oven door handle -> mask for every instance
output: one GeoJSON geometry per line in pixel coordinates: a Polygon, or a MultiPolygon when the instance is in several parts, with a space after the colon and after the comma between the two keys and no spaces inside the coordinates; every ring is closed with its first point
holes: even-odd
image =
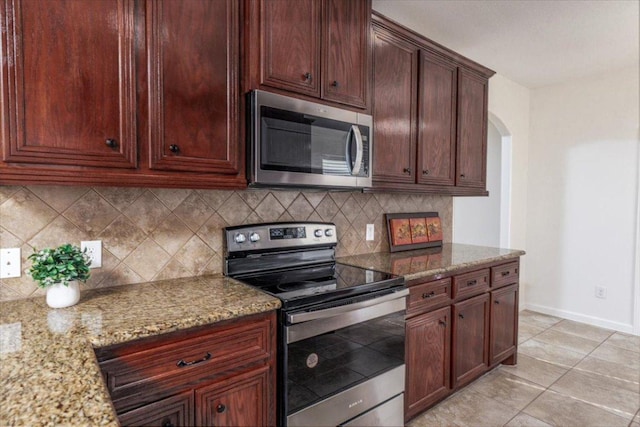
{"type": "MultiPolygon", "coordinates": [[[[287,344],[299,341],[329,332],[338,330],[348,326],[353,325],[390,314],[400,312],[406,310],[406,300],[405,296],[409,293],[408,289],[404,289],[389,295],[358,303],[304,314],[319,315],[311,320],[304,321],[297,319],[298,323],[289,325],[285,327],[285,338],[287,344]]],[[[288,318],[293,315],[287,315],[288,318]]]]}
{"type": "Polygon", "coordinates": [[[368,307],[404,297],[409,294],[409,289],[404,288],[399,291],[384,295],[380,297],[351,304],[314,311],[287,314],[287,322],[291,325],[307,321],[331,317],[341,314],[354,311],[363,308],[368,307]]]}

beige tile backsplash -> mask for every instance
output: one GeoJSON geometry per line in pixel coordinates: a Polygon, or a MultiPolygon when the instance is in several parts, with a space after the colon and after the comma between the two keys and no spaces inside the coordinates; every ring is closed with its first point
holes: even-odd
{"type": "Polygon", "coordinates": [[[443,220],[444,242],[451,242],[452,197],[400,194],[365,194],[357,192],[297,191],[254,189],[241,191],[127,188],[113,187],[0,186],[0,248],[18,247],[22,249],[22,277],[0,280],[0,301],[19,299],[44,294],[26,273],[31,264],[26,258],[36,248],[53,247],[68,242],[79,246],[81,240],[103,240],[103,268],[92,269],[92,276],[84,287],[89,288],[105,287],[213,273],[221,273],[223,258],[222,228],[226,226],[262,222],[301,220],[334,222],[337,226],[339,242],[337,248],[338,256],[388,251],[387,233],[383,213],[437,211],[443,220]],[[365,241],[366,223],[375,223],[375,241],[365,241]]]}

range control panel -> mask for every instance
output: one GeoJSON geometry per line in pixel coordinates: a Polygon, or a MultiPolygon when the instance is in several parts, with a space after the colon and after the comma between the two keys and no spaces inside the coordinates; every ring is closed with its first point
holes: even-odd
{"type": "Polygon", "coordinates": [[[256,224],[230,227],[225,228],[225,236],[227,248],[227,253],[242,251],[287,248],[323,245],[333,245],[337,244],[336,227],[334,223],[305,222],[292,223],[281,223],[256,224]]]}

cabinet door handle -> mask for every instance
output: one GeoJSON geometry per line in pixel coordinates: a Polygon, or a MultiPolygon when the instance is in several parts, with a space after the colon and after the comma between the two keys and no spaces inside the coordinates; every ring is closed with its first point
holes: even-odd
{"type": "Polygon", "coordinates": [[[411,168],[405,168],[404,167],[403,172],[406,174],[411,174],[411,168]]]}
{"type": "Polygon", "coordinates": [[[335,79],[331,84],[331,86],[336,88],[340,85],[339,84],[335,79]]]}
{"type": "Polygon", "coordinates": [[[511,273],[508,271],[503,272],[501,273],[502,277],[505,277],[509,275],[511,273]]]}
{"type": "Polygon", "coordinates": [[[500,301],[499,300],[495,300],[494,303],[495,304],[500,304],[500,301]]]}
{"type": "Polygon", "coordinates": [[[187,362],[186,362],[182,359],[175,364],[179,367],[191,366],[200,363],[204,362],[210,359],[212,356],[210,352],[207,352],[205,356],[201,359],[193,361],[187,362]]]}
{"type": "Polygon", "coordinates": [[[460,174],[461,179],[462,178],[465,178],[465,174],[460,174]]]}
{"type": "Polygon", "coordinates": [[[307,73],[303,74],[304,79],[309,82],[312,80],[312,74],[309,72],[305,72],[307,73]]]}
{"type": "Polygon", "coordinates": [[[169,150],[173,153],[178,153],[180,150],[178,146],[174,144],[172,144],[169,146],[169,150]]]}
{"type": "Polygon", "coordinates": [[[422,294],[422,298],[425,299],[427,299],[433,297],[435,295],[435,291],[431,291],[430,293],[426,293],[426,292],[422,294]]]}
{"type": "Polygon", "coordinates": [[[427,175],[429,174],[429,170],[427,169],[425,170],[423,170],[422,173],[423,175],[427,175]]]}
{"type": "Polygon", "coordinates": [[[106,139],[105,142],[106,145],[111,148],[116,148],[117,146],[118,145],[116,140],[114,139],[108,138],[110,139],[106,139]]]}
{"type": "Polygon", "coordinates": [[[460,312],[459,317],[460,319],[464,319],[464,315],[461,313],[460,312]]]}
{"type": "Polygon", "coordinates": [[[439,323],[439,325],[443,326],[441,327],[446,327],[447,325],[446,321],[440,320],[439,323]]]}
{"type": "Polygon", "coordinates": [[[475,279],[467,282],[467,286],[473,286],[477,284],[477,280],[475,279]]]}
{"type": "Polygon", "coordinates": [[[164,421],[163,419],[162,427],[175,427],[175,426],[171,421],[170,419],[165,419],[164,421]]]}
{"type": "Polygon", "coordinates": [[[221,413],[225,412],[227,408],[226,407],[224,404],[218,404],[216,408],[216,412],[221,413]]]}

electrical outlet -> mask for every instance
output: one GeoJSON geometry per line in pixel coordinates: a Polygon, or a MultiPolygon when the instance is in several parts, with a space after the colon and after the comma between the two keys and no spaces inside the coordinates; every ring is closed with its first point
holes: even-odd
{"type": "Polygon", "coordinates": [[[81,241],[81,250],[86,250],[88,255],[91,260],[90,268],[100,268],[102,265],[102,243],[99,239],[95,241],[81,241]]]}
{"type": "Polygon", "coordinates": [[[603,299],[607,298],[606,297],[606,287],[602,286],[596,286],[595,289],[595,297],[603,299]]]}
{"type": "Polygon", "coordinates": [[[0,278],[12,278],[21,276],[21,248],[8,248],[6,249],[0,249],[0,278]]]}
{"type": "Polygon", "coordinates": [[[374,240],[374,224],[367,224],[366,227],[366,239],[367,241],[371,241],[374,240]]]}

